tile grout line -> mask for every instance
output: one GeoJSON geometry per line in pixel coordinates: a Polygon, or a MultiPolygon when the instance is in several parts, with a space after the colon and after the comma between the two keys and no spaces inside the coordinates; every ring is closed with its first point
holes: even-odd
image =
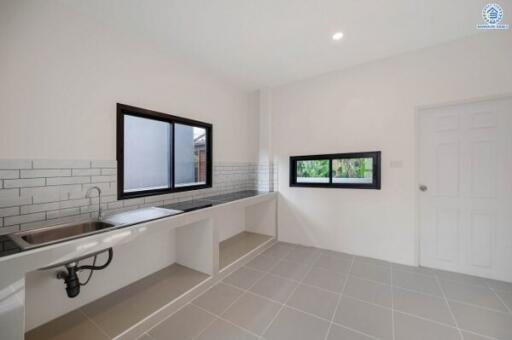
{"type": "Polygon", "coordinates": [[[488,282],[486,283],[488,287],[493,293],[496,297],[502,304],[505,307],[509,314],[512,314],[512,310],[509,307],[501,297],[496,291],[496,290],[491,287],[488,282]]]}
{"type": "MultiPolygon", "coordinates": [[[[418,315],[409,313],[404,311],[398,310],[380,305],[354,297],[346,295],[348,298],[377,307],[387,309],[392,311],[392,313],[396,312],[416,318],[442,326],[457,330],[460,335],[462,330],[457,324],[453,313],[451,313],[455,326],[452,324],[448,324],[435,320],[431,319],[418,315]]],[[[450,307],[445,296],[440,297],[409,289],[400,287],[396,287],[404,290],[434,298],[440,299],[444,299],[446,304],[450,307]]],[[[390,286],[391,290],[395,287],[392,285],[388,285],[382,282],[371,280],[352,275],[349,270],[348,277],[352,276],[360,279],[378,284],[390,286]]],[[[316,315],[288,306],[286,307],[297,310],[301,312],[323,320],[327,320],[320,317],[316,315]]],[[[425,277],[433,278],[439,286],[441,285],[437,276],[431,276],[418,274],[425,277]]],[[[341,326],[350,329],[350,328],[344,325],[333,322],[333,324],[341,326]]],[[[488,310],[480,306],[473,305],[471,306],[485,310],[488,310]]],[[[310,286],[324,290],[320,287],[309,285],[310,286]]],[[[470,305],[466,303],[457,301],[457,302],[468,305],[470,305]]],[[[273,275],[279,276],[285,278],[277,274],[271,273],[273,275]]],[[[287,278],[288,280],[297,281],[292,279],[287,278]]],[[[369,336],[362,332],[358,331],[360,333],[369,336]]],[[[480,335],[482,334],[471,332],[475,334],[480,335]]],[[[332,293],[335,292],[325,290],[332,293]]],[[[494,310],[490,310],[490,311],[498,312],[494,310]]],[[[357,259],[355,255],[354,260],[357,259]]],[[[440,291],[444,294],[443,290],[440,291]]],[[[487,337],[483,335],[481,336],[487,337]]]]}
{"type": "Polygon", "coordinates": [[[100,332],[104,334],[108,339],[112,339],[115,338],[111,336],[91,318],[81,309],[83,308],[78,308],[79,312],[88,320],[97,328],[101,331],[100,332]]]}
{"type": "MultiPolygon", "coordinates": [[[[216,318],[231,324],[234,326],[244,330],[260,338],[260,336],[255,333],[228,320],[223,318],[222,314],[226,312],[238,301],[249,292],[249,289],[256,285],[259,281],[263,279],[264,275],[253,283],[246,289],[242,289],[233,285],[227,284],[224,281],[224,280],[245,266],[242,266],[236,270],[232,272],[221,280],[220,280],[206,291],[202,294],[196,298],[196,299],[205,294],[209,290],[220,283],[232,287],[242,291],[242,293],[218,315],[215,314],[195,304],[194,303],[195,299],[189,303],[189,304],[199,308],[203,310],[216,317],[216,318]]],[[[206,330],[212,326],[216,319],[211,323],[196,336],[192,340],[199,338],[206,330]]],[[[269,248],[267,248],[258,253],[254,258],[258,256],[262,253],[269,248]]]]}
{"type": "Polygon", "coordinates": [[[463,340],[464,340],[464,337],[457,321],[450,305],[446,296],[446,294],[444,289],[442,286],[441,281],[438,276],[437,274],[436,276],[436,281],[443,295],[444,301],[447,306],[451,316],[455,324],[457,330],[459,334],[460,339],[463,340]]]}
{"type": "Polygon", "coordinates": [[[344,292],[348,281],[349,279],[350,273],[352,269],[353,265],[355,261],[355,256],[353,256],[350,267],[348,271],[346,276],[344,278],[344,283],[341,291],[339,295],[338,296],[336,305],[333,313],[331,317],[330,323],[325,336],[323,340],[327,340],[329,335],[337,312],[344,292]]]}
{"type": "MultiPolygon", "coordinates": [[[[248,291],[247,293],[268,301],[276,304],[299,312],[320,320],[330,323],[330,320],[306,311],[300,309],[286,304],[282,302],[275,300],[259,294],[252,291],[248,291]]],[[[349,329],[357,333],[373,338],[378,339],[373,336],[365,333],[361,331],[351,328],[348,326],[335,322],[333,324],[341,327],[349,329]]],[[[231,285],[233,284],[223,283],[229,286],[240,289],[241,288],[231,285]]],[[[360,300],[356,300],[361,302],[366,303],[366,301],[360,300]]],[[[408,315],[414,316],[416,315],[409,314],[408,315]]],[[[375,306],[382,307],[382,306],[375,305],[375,306]]],[[[266,273],[271,275],[271,273],[266,273]]],[[[424,320],[429,320],[428,318],[424,320]]],[[[340,295],[335,293],[333,294],[340,295]]],[[[423,319],[425,318],[419,317],[423,319]]],[[[312,286],[315,288],[317,287],[312,286]]],[[[406,314],[408,313],[403,313],[406,314]]]]}
{"type": "Polygon", "coordinates": [[[512,311],[505,302],[499,295],[497,292],[492,289],[491,290],[496,297],[503,305],[505,307],[509,314],[512,314],[512,311]]]}
{"type": "MultiPolygon", "coordinates": [[[[381,305],[354,297],[346,295],[346,297],[372,306],[389,310],[393,313],[396,312],[442,326],[458,330],[458,326],[456,326],[421,316],[381,305]]],[[[292,279],[269,272],[264,272],[271,275],[280,277],[301,284],[316,288],[338,295],[340,294],[332,291],[326,290],[316,286],[302,283],[296,280],[292,279]]],[[[328,320],[316,315],[285,304],[286,307],[325,321],[330,321],[328,320]]],[[[369,280],[352,275],[347,272],[347,280],[351,276],[364,280],[375,283],[388,286],[392,289],[394,287],[378,281],[369,280]]],[[[358,330],[353,329],[345,325],[333,322],[333,324],[349,329],[366,336],[374,337],[370,335],[358,330]]],[[[444,300],[444,297],[435,296],[407,289],[396,287],[414,293],[424,295],[430,297],[444,300]]],[[[282,305],[283,303],[253,292],[249,292],[252,294],[276,303],[282,305]]],[[[437,284],[437,278],[434,277],[437,284]]],[[[482,335],[477,333],[471,332],[475,334],[482,335]]],[[[262,270],[258,270],[263,272],[262,270]]]]}
{"type": "MultiPolygon", "coordinates": [[[[206,311],[217,319],[227,322],[240,329],[242,329],[256,336],[260,339],[264,340],[263,336],[275,321],[280,313],[285,307],[324,321],[330,323],[326,335],[326,339],[333,324],[350,330],[363,335],[376,339],[375,337],[360,331],[351,328],[333,321],[335,315],[342,297],[348,280],[351,275],[349,269],[348,273],[343,273],[346,277],[342,292],[338,293],[312,285],[303,282],[307,276],[315,267],[315,263],[321,255],[317,255],[317,259],[308,264],[308,268],[300,281],[283,276],[270,272],[274,268],[283,261],[289,261],[288,257],[289,253],[287,255],[275,257],[278,261],[267,270],[246,266],[249,262],[224,278],[223,280],[232,274],[244,267],[262,273],[262,277],[256,280],[248,289],[244,289],[220,280],[215,284],[222,283],[231,287],[235,288],[244,292],[220,314],[224,313],[243,296],[247,294],[251,294],[282,306],[264,330],[261,337],[252,332],[214,313],[206,311]],[[337,305],[332,318],[329,320],[316,315],[288,305],[286,305],[300,285],[303,285],[316,288],[323,291],[338,295],[337,305]],[[284,303],[272,299],[265,296],[260,295],[249,290],[266,275],[270,275],[280,277],[295,283],[296,287],[290,294],[284,303]]],[[[453,329],[457,329],[462,340],[464,339],[460,328],[457,323],[444,292],[441,286],[444,300],[448,307],[456,326],[445,324],[441,322],[394,309],[394,304],[392,304],[392,315],[396,312],[423,320],[453,329]]],[[[347,297],[363,303],[387,309],[386,307],[353,297],[347,296],[347,297]]],[[[436,298],[440,298],[405,288],[397,287],[398,288],[436,298]]],[[[497,340],[471,331],[466,331],[469,333],[482,336],[491,340],[497,340]]],[[[438,277],[434,276],[436,283],[440,286],[440,281],[438,277]]],[[[385,283],[365,279],[361,279],[385,285],[385,283]]],[[[184,307],[190,304],[202,309],[200,306],[196,306],[193,302],[189,302],[184,307]]],[[[260,255],[269,256],[263,255],[264,249],[253,258],[255,258],[260,255]]],[[[352,255],[352,266],[357,256],[352,255]]],[[[201,334],[212,325],[210,323],[202,332],[201,334]]],[[[301,263],[299,261],[292,261],[289,262],[301,263]]],[[[207,291],[216,286],[212,285],[207,291]]],[[[391,289],[395,288],[391,283],[391,289]]],[[[166,319],[172,316],[171,314],[166,319]]],[[[328,270],[323,268],[321,269],[328,270]]]]}
{"type": "MultiPolygon", "coordinates": [[[[269,323],[264,329],[262,332],[262,334],[259,338],[260,340],[264,340],[264,336],[273,324],[282,311],[285,307],[287,303],[296,291],[300,285],[300,281],[299,283],[296,283],[296,285],[282,304],[281,307],[270,322],[269,323]]],[[[303,274],[302,280],[310,273],[313,268],[314,264],[314,260],[312,263],[308,265],[308,269],[304,275],[303,274]]],[[[280,260],[281,261],[292,252],[290,251],[289,253],[280,260]]]]}
{"type": "MultiPolygon", "coordinates": [[[[199,295],[194,298],[190,301],[186,303],[175,311],[168,315],[164,318],[152,326],[148,329],[145,330],[143,334],[149,334],[150,331],[170,318],[189,305],[192,305],[197,306],[192,302],[207,292],[219,283],[222,283],[227,284],[223,282],[224,277],[222,280],[218,280],[212,283],[210,287],[209,287],[203,292],[199,295]]],[[[254,255],[254,256],[249,262],[253,260],[255,258],[263,253],[267,248],[263,249],[262,249],[254,255]]],[[[242,265],[241,267],[226,276],[227,277],[231,275],[233,273],[244,267],[246,265],[242,265]]],[[[243,290],[238,287],[232,286],[240,290],[243,290]]],[[[210,325],[206,326],[209,327],[210,325]]]]}
{"type": "Polygon", "coordinates": [[[225,322],[229,324],[250,334],[259,338],[259,336],[255,333],[225,318],[210,311],[206,310],[206,309],[191,302],[190,305],[191,305],[201,310],[206,313],[210,314],[214,318],[197,336],[192,338],[191,340],[195,340],[197,339],[207,331],[216,321],[220,320],[225,322]]]}

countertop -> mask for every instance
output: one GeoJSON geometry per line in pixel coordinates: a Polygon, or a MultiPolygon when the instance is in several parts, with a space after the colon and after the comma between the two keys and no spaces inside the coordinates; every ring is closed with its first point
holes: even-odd
{"type": "MultiPolygon", "coordinates": [[[[266,194],[269,192],[263,192],[252,190],[248,190],[244,191],[236,192],[225,194],[211,196],[187,201],[157,206],[163,208],[183,211],[181,214],[211,207],[243,199],[260,195],[266,194]]],[[[32,249],[26,249],[24,250],[19,247],[6,235],[0,235],[0,257],[8,256],[17,253],[30,250],[32,249]]],[[[102,230],[102,232],[107,232],[114,229],[117,230],[124,227],[132,226],[133,224],[126,225],[102,230]]],[[[89,236],[89,234],[84,234],[81,238],[89,236]]],[[[58,243],[70,241],[68,240],[64,240],[58,243]]],[[[141,221],[137,223],[143,223],[147,221],[141,221]]]]}

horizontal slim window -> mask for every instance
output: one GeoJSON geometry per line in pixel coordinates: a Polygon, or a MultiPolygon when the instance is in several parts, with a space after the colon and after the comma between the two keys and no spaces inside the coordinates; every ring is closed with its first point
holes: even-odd
{"type": "Polygon", "coordinates": [[[375,152],[349,153],[320,155],[296,156],[290,157],[290,186],[317,187],[348,188],[375,189],[380,189],[380,151],[375,152]]]}
{"type": "Polygon", "coordinates": [[[212,179],[212,155],[211,150],[212,128],[211,124],[129,106],[118,104],[117,123],[118,194],[119,199],[163,194],[211,187],[212,179]]]}

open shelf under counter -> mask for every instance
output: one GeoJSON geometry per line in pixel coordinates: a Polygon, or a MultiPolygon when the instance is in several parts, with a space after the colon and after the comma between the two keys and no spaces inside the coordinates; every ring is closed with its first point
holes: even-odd
{"type": "Polygon", "coordinates": [[[208,275],[176,263],[163,269],[73,311],[34,329],[26,333],[26,340],[67,339],[79,340],[84,339],[111,339],[127,331],[132,327],[160,310],[210,278],[208,275]]]}
{"type": "Polygon", "coordinates": [[[251,252],[261,247],[268,242],[269,242],[275,237],[267,235],[252,232],[244,231],[219,243],[219,266],[221,270],[227,267],[251,252]]]}

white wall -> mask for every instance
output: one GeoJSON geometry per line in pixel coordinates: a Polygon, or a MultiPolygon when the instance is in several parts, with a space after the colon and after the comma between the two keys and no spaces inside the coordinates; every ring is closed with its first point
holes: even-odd
{"type": "Polygon", "coordinates": [[[210,122],[214,125],[214,161],[256,161],[258,156],[257,105],[257,99],[194,66],[187,65],[159,52],[155,47],[133,36],[111,31],[103,25],[66,7],[65,2],[25,0],[0,2],[0,159],[12,158],[35,159],[41,158],[60,159],[115,159],[115,109],[118,102],[210,122]]]}
{"type": "Polygon", "coordinates": [[[279,163],[279,238],[284,241],[306,244],[414,265],[417,258],[415,199],[416,195],[415,132],[415,108],[421,106],[512,93],[512,32],[487,32],[466,39],[315,78],[294,83],[273,89],[272,126],[272,146],[275,158],[279,163]],[[289,155],[297,155],[365,151],[382,150],[382,190],[289,188],[289,155]],[[390,167],[392,161],[402,162],[402,167],[390,167]]]}

